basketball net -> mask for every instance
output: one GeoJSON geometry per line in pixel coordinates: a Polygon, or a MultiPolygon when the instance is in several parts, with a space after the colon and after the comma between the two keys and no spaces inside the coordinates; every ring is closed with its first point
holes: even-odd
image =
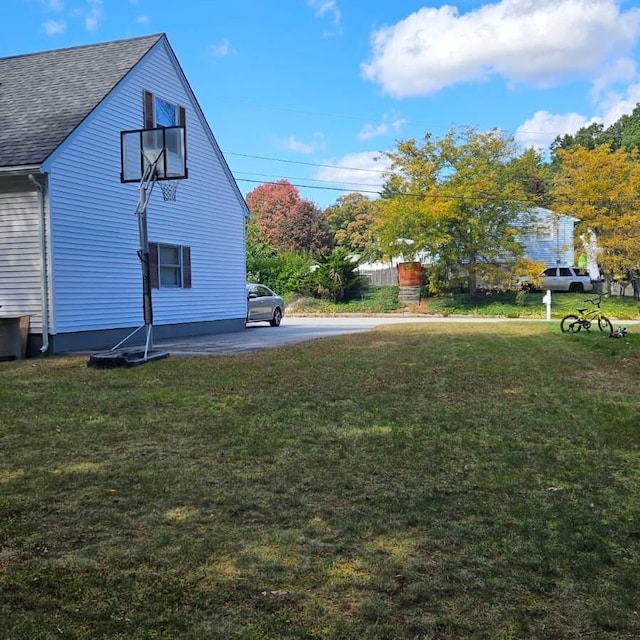
{"type": "Polygon", "coordinates": [[[158,180],[157,177],[158,173],[155,167],[163,153],[166,153],[166,150],[156,149],[143,151],[144,158],[150,166],[154,167],[154,177],[155,181],[160,187],[164,201],[171,202],[175,202],[177,193],[178,180],[158,180]]]}
{"type": "Polygon", "coordinates": [[[172,202],[176,202],[176,197],[178,184],[178,180],[162,180],[157,182],[160,187],[164,201],[172,202]]]}

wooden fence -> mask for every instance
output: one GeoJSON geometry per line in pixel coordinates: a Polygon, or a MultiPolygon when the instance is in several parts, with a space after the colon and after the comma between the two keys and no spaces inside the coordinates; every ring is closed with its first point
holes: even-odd
{"type": "Polygon", "coordinates": [[[358,270],[358,274],[368,279],[367,280],[369,285],[391,285],[398,286],[398,276],[397,269],[394,265],[389,267],[384,269],[368,270],[358,270]]]}

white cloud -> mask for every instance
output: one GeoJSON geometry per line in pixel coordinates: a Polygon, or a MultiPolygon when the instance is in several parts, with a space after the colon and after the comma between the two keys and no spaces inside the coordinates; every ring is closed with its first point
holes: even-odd
{"type": "Polygon", "coordinates": [[[370,123],[366,123],[356,137],[361,140],[367,140],[392,133],[398,133],[406,123],[406,120],[398,116],[394,115],[390,117],[384,114],[382,122],[376,125],[370,123]]]}
{"type": "Polygon", "coordinates": [[[232,54],[236,56],[238,52],[230,45],[229,41],[225,38],[220,42],[209,47],[209,51],[216,57],[225,57],[232,54]]]}
{"type": "Polygon", "coordinates": [[[283,148],[293,151],[308,154],[313,153],[315,147],[313,143],[306,143],[299,140],[293,136],[289,136],[286,140],[282,142],[283,148]]]}
{"type": "Polygon", "coordinates": [[[640,101],[640,83],[629,84],[623,92],[607,91],[594,105],[595,115],[588,117],[574,112],[563,114],[553,114],[547,111],[538,111],[516,129],[515,138],[522,146],[535,148],[541,150],[547,149],[551,142],[559,135],[574,134],[581,128],[597,122],[602,124],[606,128],[612,125],[624,115],[631,114],[640,101]]]}
{"type": "Polygon", "coordinates": [[[381,136],[387,134],[389,129],[389,126],[387,122],[382,122],[375,126],[369,123],[367,123],[363,126],[362,130],[358,133],[357,138],[361,140],[367,140],[381,136]]]}
{"type": "Polygon", "coordinates": [[[606,128],[615,122],[623,115],[630,114],[638,103],[640,103],[640,84],[634,83],[627,86],[622,92],[610,90],[600,95],[597,104],[598,110],[601,115],[602,122],[606,128]]]}
{"type": "Polygon", "coordinates": [[[308,0],[308,5],[313,8],[317,17],[323,18],[326,16],[330,16],[334,32],[327,32],[327,35],[334,35],[342,33],[341,20],[341,13],[336,0],[308,0]]]}
{"type": "Polygon", "coordinates": [[[596,101],[600,100],[603,94],[607,92],[611,86],[618,84],[627,84],[637,77],[637,67],[635,61],[626,58],[617,60],[609,67],[604,70],[594,81],[590,93],[592,99],[596,101]]]}
{"type": "Polygon", "coordinates": [[[329,163],[333,166],[320,167],[313,177],[318,180],[343,184],[352,186],[354,191],[368,192],[381,190],[384,180],[384,173],[390,166],[390,160],[380,152],[372,151],[368,152],[352,153],[344,156],[337,162],[329,163]]]}
{"type": "Polygon", "coordinates": [[[67,24],[65,20],[54,20],[50,19],[45,22],[43,26],[45,34],[49,36],[57,35],[66,32],[67,24]]]}
{"type": "Polygon", "coordinates": [[[145,15],[140,15],[135,18],[136,23],[141,24],[145,24],[149,22],[150,20],[149,16],[145,15]]]}
{"type": "Polygon", "coordinates": [[[539,150],[546,150],[556,137],[560,135],[573,134],[579,129],[599,120],[595,119],[588,120],[585,116],[574,112],[560,115],[552,114],[547,111],[537,111],[531,118],[518,127],[515,133],[515,138],[522,146],[539,150]]]}
{"type": "Polygon", "coordinates": [[[63,11],[64,7],[63,0],[39,0],[39,3],[45,11],[54,12],[59,12],[63,11]]]}
{"type": "Polygon", "coordinates": [[[83,20],[85,29],[89,31],[95,31],[98,27],[103,18],[103,0],[86,0],[83,6],[70,7],[66,10],[64,0],[39,0],[44,11],[51,13],[59,13],[64,12],[65,18],[47,20],[43,26],[44,30],[47,35],[55,35],[66,32],[67,26],[67,19],[76,20],[83,20]]]}
{"type": "Polygon", "coordinates": [[[279,140],[276,144],[278,148],[305,154],[310,154],[315,152],[324,150],[325,146],[325,138],[323,134],[318,132],[319,133],[314,134],[314,140],[310,142],[305,142],[298,139],[292,135],[283,140],[279,140]]]}
{"type": "Polygon", "coordinates": [[[89,31],[96,31],[103,16],[102,0],[87,0],[89,8],[88,12],[85,18],[85,28],[89,31]]]}
{"type": "Polygon", "coordinates": [[[482,81],[496,75],[511,83],[525,82],[538,86],[552,86],[568,78],[586,78],[594,81],[606,77],[607,69],[629,67],[628,54],[638,38],[640,26],[640,9],[620,11],[617,0],[503,0],[460,15],[455,7],[423,8],[394,25],[382,27],[371,36],[372,59],[360,67],[363,77],[380,85],[384,91],[397,97],[429,94],[460,82],[482,81]]]}

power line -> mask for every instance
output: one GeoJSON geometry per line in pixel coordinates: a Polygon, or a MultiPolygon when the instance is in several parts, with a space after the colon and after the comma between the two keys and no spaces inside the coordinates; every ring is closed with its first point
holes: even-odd
{"type": "MultiPolygon", "coordinates": [[[[336,180],[325,180],[313,178],[303,178],[282,176],[278,180],[287,180],[292,186],[303,189],[351,193],[355,192],[379,196],[382,189],[376,189],[368,184],[336,180]],[[302,184],[297,181],[304,181],[321,182],[336,185],[347,185],[352,188],[307,184],[302,184]]],[[[337,169],[343,171],[359,171],[369,173],[375,173],[381,176],[394,173],[391,169],[370,169],[308,162],[260,156],[235,152],[227,152],[224,154],[254,159],[316,167],[337,169]]],[[[466,199],[473,200],[483,199],[485,196],[448,196],[442,195],[405,192],[396,194],[402,197],[415,198],[454,199],[462,200],[466,199]]],[[[575,206],[593,205],[595,201],[584,199],[569,200],[555,197],[553,201],[560,204],[568,204],[575,206]]],[[[640,201],[633,199],[610,201],[609,204],[613,206],[638,206],[640,201]]],[[[277,184],[278,181],[270,180],[266,181],[248,178],[235,177],[236,181],[257,184],[277,184]]],[[[253,172],[231,172],[235,175],[240,174],[274,178],[278,176],[253,172]]],[[[553,198],[549,193],[548,197],[553,198]]]]}
{"type": "Polygon", "coordinates": [[[324,168],[330,168],[351,171],[358,171],[376,173],[382,174],[387,172],[387,169],[369,169],[354,167],[347,167],[343,166],[308,162],[283,159],[252,155],[234,152],[222,152],[225,156],[230,155],[254,159],[285,163],[324,168]]]}
{"type": "MultiPolygon", "coordinates": [[[[495,203],[500,201],[495,197],[488,197],[484,194],[459,196],[461,195],[427,194],[406,192],[393,194],[393,197],[438,200],[485,201],[495,203]]],[[[576,207],[585,206],[591,206],[598,203],[592,199],[583,199],[553,198],[551,195],[551,207],[554,203],[559,204],[571,205],[576,207]]],[[[354,190],[337,187],[298,184],[290,183],[294,187],[353,193],[354,190]]],[[[640,199],[623,199],[619,200],[610,200],[606,202],[607,205],[617,207],[621,206],[640,207],[640,199]]],[[[270,181],[266,182],[244,178],[239,178],[238,181],[262,184],[277,184],[277,182],[270,181]]],[[[358,193],[366,194],[381,195],[380,191],[369,190],[365,189],[356,189],[358,193]]],[[[530,206],[542,206],[533,204],[530,206]]]]}
{"type": "MultiPolygon", "coordinates": [[[[371,194],[380,195],[380,191],[367,190],[363,189],[351,189],[318,185],[313,185],[295,184],[290,182],[291,186],[302,188],[324,190],[343,192],[352,193],[356,191],[360,193],[369,193],[371,194]]],[[[261,184],[269,184],[274,185],[279,183],[272,181],[264,181],[245,178],[236,178],[237,181],[261,184]]]]}
{"type": "MultiPolygon", "coordinates": [[[[340,180],[329,180],[317,178],[307,178],[288,176],[290,177],[284,177],[279,175],[258,173],[259,172],[243,171],[238,172],[234,172],[234,176],[243,175],[258,177],[272,178],[277,180],[281,180],[285,179],[290,182],[295,180],[296,181],[304,180],[328,184],[349,186],[356,187],[370,188],[373,186],[369,183],[359,183],[340,180]]],[[[236,178],[236,180],[245,180],[240,178],[236,178]]]]}

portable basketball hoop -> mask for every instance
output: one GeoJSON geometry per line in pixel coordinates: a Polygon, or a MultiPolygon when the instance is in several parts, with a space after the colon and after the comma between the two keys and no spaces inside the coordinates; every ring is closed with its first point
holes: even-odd
{"type": "Polygon", "coordinates": [[[142,268],[142,291],[144,324],[132,332],[109,351],[93,354],[89,360],[88,365],[103,368],[141,364],[153,359],[168,357],[169,353],[152,351],[153,341],[152,335],[153,323],[149,247],[147,228],[147,206],[156,182],[160,185],[164,201],[175,201],[178,181],[187,178],[186,155],[186,134],[184,126],[172,126],[121,132],[121,182],[126,183],[137,182],[139,193],[138,204],[135,211],[138,221],[140,247],[137,253],[142,268]],[[118,350],[142,329],[146,333],[144,349],[118,350]]]}

